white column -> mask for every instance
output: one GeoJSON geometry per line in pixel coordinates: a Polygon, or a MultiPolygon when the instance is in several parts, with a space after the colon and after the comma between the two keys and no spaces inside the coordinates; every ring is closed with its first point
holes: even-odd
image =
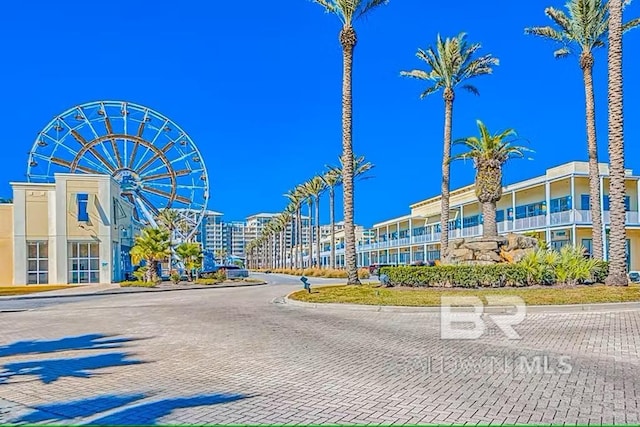
{"type": "Polygon", "coordinates": [[[551,232],[549,227],[551,226],[550,198],[551,197],[550,182],[546,180],[545,185],[545,193],[546,213],[546,217],[545,222],[546,226],[545,233],[545,239],[548,244],[551,239],[551,232]]]}
{"type": "Polygon", "coordinates": [[[66,178],[57,177],[55,185],[55,209],[58,215],[56,215],[54,232],[56,236],[56,244],[55,248],[49,248],[49,254],[51,255],[52,250],[55,251],[56,278],[49,277],[50,283],[56,283],[63,284],[69,283],[68,270],[68,243],[67,238],[68,234],[67,225],[67,218],[69,210],[67,203],[69,199],[67,192],[66,178]]]}
{"type": "Polygon", "coordinates": [[[516,203],[515,190],[513,190],[512,193],[512,230],[515,230],[516,218],[516,203]]]}
{"type": "MultiPolygon", "coordinates": [[[[572,207],[573,207],[576,199],[575,196],[575,176],[571,174],[570,181],[571,199],[572,207]]],[[[574,221],[572,224],[571,231],[572,237],[571,235],[572,244],[575,248],[576,244],[576,225],[574,221]]]]}
{"type": "MultiPolygon", "coordinates": [[[[26,233],[26,193],[24,189],[13,189],[13,231],[14,235],[13,242],[13,285],[23,285],[27,283],[27,256],[26,233]]],[[[49,282],[54,284],[53,278],[49,276],[49,282]]],[[[50,254],[53,248],[48,248],[50,254]]]]}
{"type": "Polygon", "coordinates": [[[464,209],[462,204],[460,207],[460,237],[463,237],[464,235],[464,209]]]}
{"type": "Polygon", "coordinates": [[[56,259],[59,255],[57,252],[57,248],[58,240],[56,230],[56,223],[57,219],[56,210],[56,192],[54,187],[47,192],[48,222],[48,271],[49,283],[67,283],[65,282],[56,282],[57,274],[57,263],[56,259]]]}
{"type": "Polygon", "coordinates": [[[396,263],[399,264],[400,264],[400,249],[398,246],[397,251],[397,256],[396,263]]]}

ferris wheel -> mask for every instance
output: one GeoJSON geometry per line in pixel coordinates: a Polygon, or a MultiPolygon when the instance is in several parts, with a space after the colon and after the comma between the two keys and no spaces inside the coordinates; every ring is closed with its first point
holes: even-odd
{"type": "Polygon", "coordinates": [[[147,107],[121,101],[97,101],[76,106],[55,117],[38,135],[29,153],[27,176],[28,182],[53,182],[55,173],[82,173],[111,175],[120,185],[122,197],[134,204],[134,216],[141,222],[156,225],[155,218],[162,209],[174,209],[180,214],[182,227],[176,229],[177,237],[186,240],[194,235],[205,214],[209,195],[207,171],[201,155],[194,142],[180,127],[168,118],[147,107]]]}

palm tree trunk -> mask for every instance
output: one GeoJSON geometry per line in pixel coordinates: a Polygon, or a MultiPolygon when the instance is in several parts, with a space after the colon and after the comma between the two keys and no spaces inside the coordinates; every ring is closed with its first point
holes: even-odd
{"type": "Polygon", "coordinates": [[[496,202],[494,201],[492,202],[486,202],[482,203],[483,227],[483,237],[497,237],[498,235],[496,217],[496,202]]]}
{"type": "Polygon", "coordinates": [[[444,90],[445,110],[444,133],[443,155],[442,164],[441,198],[441,226],[440,249],[440,259],[443,260],[447,259],[449,234],[449,204],[450,182],[450,168],[451,146],[452,118],[452,110],[455,95],[453,89],[447,88],[444,90]]]}
{"type": "Polygon", "coordinates": [[[318,195],[315,199],[315,228],[316,250],[317,268],[321,267],[320,244],[320,225],[319,221],[320,207],[320,198],[318,195]]]}
{"type": "Polygon", "coordinates": [[[313,214],[312,212],[313,208],[313,200],[312,196],[309,196],[308,207],[308,251],[309,257],[308,264],[308,268],[312,268],[313,262],[313,226],[312,222],[313,214]]]}
{"type": "Polygon", "coordinates": [[[302,251],[303,253],[302,230],[302,219],[301,214],[302,210],[301,205],[298,205],[297,216],[297,226],[296,230],[297,236],[297,257],[296,268],[303,268],[303,256],[302,251]]]}
{"type": "Polygon", "coordinates": [[[626,254],[626,232],[625,228],[626,214],[624,201],[625,195],[624,135],[623,128],[623,98],[622,75],[622,0],[609,0],[609,39],[608,62],[608,147],[610,163],[609,169],[610,181],[609,193],[610,207],[609,266],[609,273],[606,281],[608,285],[628,286],[626,254]]]}
{"type": "Polygon", "coordinates": [[[345,240],[345,260],[348,277],[347,285],[359,285],[357,266],[357,257],[355,243],[354,214],[354,168],[352,138],[352,76],[353,52],[357,42],[357,37],[354,29],[351,25],[343,27],[340,33],[339,39],[343,49],[343,74],[342,97],[342,149],[343,169],[342,173],[345,240]]]}
{"type": "Polygon", "coordinates": [[[296,219],[294,215],[291,219],[290,243],[289,260],[289,267],[287,268],[293,269],[294,267],[295,246],[294,243],[296,239],[295,238],[295,223],[296,219]]]}
{"type": "Polygon", "coordinates": [[[335,189],[332,185],[329,190],[330,216],[330,233],[331,237],[330,256],[330,268],[335,270],[336,266],[335,259],[336,258],[335,237],[335,189]]]}
{"type": "Polygon", "coordinates": [[[580,61],[583,72],[583,76],[585,88],[585,96],[588,156],[589,168],[590,207],[592,222],[592,257],[595,259],[603,259],[603,228],[601,212],[601,205],[600,201],[601,195],[596,136],[595,109],[595,104],[593,88],[593,56],[590,52],[582,55],[580,61]]]}

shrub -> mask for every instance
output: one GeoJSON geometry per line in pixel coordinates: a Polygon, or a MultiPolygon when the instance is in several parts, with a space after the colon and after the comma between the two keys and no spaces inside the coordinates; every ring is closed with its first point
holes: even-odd
{"type": "Polygon", "coordinates": [[[368,268],[360,268],[358,271],[358,278],[361,279],[368,279],[370,278],[370,274],[368,268]]]}
{"type": "Polygon", "coordinates": [[[133,276],[138,280],[136,281],[143,281],[145,280],[145,276],[147,272],[148,268],[147,266],[142,266],[133,272],[133,276]]]}
{"type": "Polygon", "coordinates": [[[584,257],[586,252],[584,247],[580,245],[576,247],[570,245],[566,245],[561,248],[555,267],[556,281],[561,284],[574,285],[580,283],[584,283],[592,278],[592,273],[596,267],[596,260],[584,257]]]}
{"type": "Polygon", "coordinates": [[[549,251],[538,247],[535,251],[527,253],[524,257],[518,264],[523,268],[526,273],[527,281],[527,285],[552,285],[556,282],[555,266],[559,257],[558,253],[554,251],[549,251]]]}
{"type": "Polygon", "coordinates": [[[177,284],[179,283],[181,279],[181,275],[176,271],[172,271],[170,275],[170,279],[173,284],[177,284]]]}
{"type": "Polygon", "coordinates": [[[609,272],[609,264],[607,261],[599,260],[595,260],[595,265],[592,271],[592,276],[591,278],[593,282],[598,283],[604,283],[605,280],[609,272]]]}
{"type": "Polygon", "coordinates": [[[496,264],[494,265],[441,265],[430,267],[414,267],[410,266],[388,267],[381,267],[381,273],[389,276],[389,283],[393,286],[399,285],[419,287],[450,287],[454,286],[471,288],[480,287],[524,286],[527,282],[527,273],[521,266],[514,264],[496,264]]]}
{"type": "Polygon", "coordinates": [[[124,281],[119,283],[120,287],[155,287],[157,284],[157,282],[146,282],[138,280],[134,281],[124,281]]]}

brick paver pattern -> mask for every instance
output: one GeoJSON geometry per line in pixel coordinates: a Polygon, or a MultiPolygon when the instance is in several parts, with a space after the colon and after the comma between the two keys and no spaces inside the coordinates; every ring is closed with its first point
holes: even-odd
{"type": "Polygon", "coordinates": [[[530,314],[516,329],[523,339],[509,340],[493,329],[477,340],[441,340],[438,313],[401,313],[305,308],[279,303],[273,299],[294,288],[292,284],[248,288],[105,296],[26,311],[1,313],[0,346],[24,340],[56,339],[89,334],[102,334],[131,339],[120,347],[95,349],[69,349],[52,353],[14,354],[0,357],[0,423],[23,420],[43,405],[70,403],[105,395],[122,396],[141,394],[142,398],[121,408],[94,410],[75,403],[77,416],[61,419],[54,409],[41,422],[86,423],[108,416],[123,423],[394,423],[491,423],[572,424],[639,423],[640,386],[640,315],[639,311],[552,313],[530,314]],[[1,371],[15,363],[122,353],[128,358],[142,363],[114,365],[86,371],[86,375],[70,376],[61,371],[58,378],[45,382],[35,371],[9,376],[1,371]],[[149,403],[175,398],[217,394],[241,394],[247,398],[217,404],[193,406],[149,414],[149,403]]]}

